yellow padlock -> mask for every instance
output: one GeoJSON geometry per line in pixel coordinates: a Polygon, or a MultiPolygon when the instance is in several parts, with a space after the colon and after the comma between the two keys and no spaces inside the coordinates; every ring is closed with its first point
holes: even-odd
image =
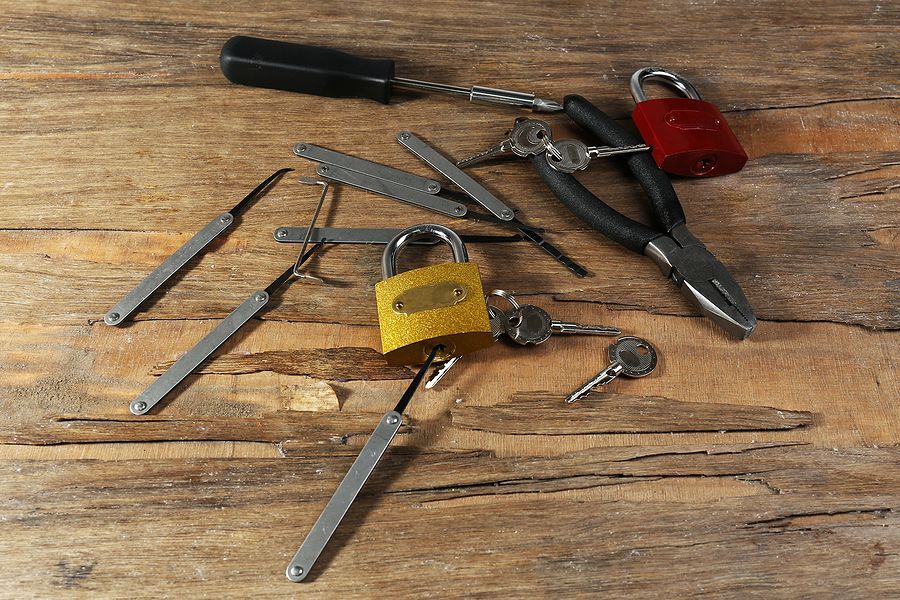
{"type": "Polygon", "coordinates": [[[391,365],[416,365],[424,362],[434,347],[442,346],[435,360],[444,360],[489,346],[494,342],[478,266],[469,262],[465,246],[458,234],[446,227],[434,224],[422,224],[405,229],[389,242],[385,249],[382,260],[383,279],[375,287],[383,354],[391,365]],[[428,266],[396,274],[396,257],[408,243],[423,238],[436,238],[450,245],[455,262],[428,266]]]}

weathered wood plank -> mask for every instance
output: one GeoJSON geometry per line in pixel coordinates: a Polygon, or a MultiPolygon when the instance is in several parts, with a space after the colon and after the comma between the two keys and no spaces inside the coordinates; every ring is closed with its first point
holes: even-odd
{"type": "Polygon", "coordinates": [[[399,456],[394,452],[369,483],[307,583],[290,585],[283,577],[283,567],[352,459],[351,455],[284,460],[0,462],[5,489],[0,508],[6,526],[0,556],[11,587],[18,595],[97,594],[148,596],[192,594],[240,597],[265,589],[280,595],[422,595],[437,592],[444,596],[493,595],[604,594],[635,597],[705,593],[725,597],[804,595],[890,596],[896,588],[900,551],[899,459],[895,450],[820,450],[790,446],[598,451],[556,459],[499,461],[489,455],[399,456]],[[603,500],[606,493],[647,484],[647,477],[679,479],[699,476],[741,479],[761,493],[727,497],[697,505],[660,501],[641,501],[638,496],[603,500]],[[741,556],[740,572],[734,573],[733,556],[741,556]],[[591,477],[593,490],[576,491],[591,477]]]}
{"type": "MultiPolygon", "coordinates": [[[[900,326],[898,162],[900,86],[890,75],[898,57],[899,7],[873,1],[806,6],[780,3],[600,4],[569,5],[451,2],[440,7],[371,0],[352,7],[316,2],[122,4],[107,1],[16,3],[0,0],[0,287],[0,564],[1,597],[495,596],[636,597],[892,597],[900,586],[897,341],[900,326]],[[764,321],[751,341],[735,344],[697,317],[652,265],[587,229],[548,194],[528,166],[516,161],[482,166],[472,172],[593,273],[578,281],[538,252],[521,244],[470,248],[489,286],[510,288],[565,319],[616,324],[657,344],[662,361],[649,378],[615,382],[604,397],[557,410],[553,400],[605,365],[605,342],[571,336],[528,349],[499,345],[460,362],[438,391],[416,395],[401,433],[307,585],[288,585],[282,569],[384,410],[393,406],[409,374],[380,364],[372,285],[379,279],[379,248],[328,249],[313,266],[334,288],[295,284],[151,417],[134,419],[126,404],[239,302],[291,264],[296,250],[271,241],[276,225],[302,225],[314,209],[315,193],[286,179],[255,205],[239,225],[119,330],[92,321],[215,214],[232,206],[275,167],[292,166],[309,175],[312,165],[291,156],[290,144],[304,139],[426,175],[427,169],[393,142],[395,131],[413,130],[456,157],[497,142],[517,112],[437,97],[399,96],[391,107],[360,100],[331,100],[231,85],[218,72],[218,48],[236,32],[329,45],[366,55],[396,57],[400,76],[531,90],[553,99],[579,92],[622,120],[632,108],[626,80],[640,65],[661,64],[685,73],[725,114],[751,158],[744,172],[717,180],[675,181],[693,230],[734,273],[764,321]]],[[[338,189],[322,221],[337,226],[395,226],[435,219],[431,214],[354,190],[338,189]]],[[[642,195],[615,165],[597,165],[578,177],[624,213],[646,220],[642,195]]],[[[587,138],[562,115],[551,115],[556,136],[587,138]]]]}
{"type": "Polygon", "coordinates": [[[493,84],[512,89],[533,87],[545,95],[604,86],[623,108],[632,105],[625,86],[613,76],[623,77],[644,64],[679,65],[709,99],[726,107],[792,106],[844,99],[898,96],[897,84],[885,78],[884,64],[893,59],[897,9],[873,1],[850,4],[831,2],[815,11],[775,2],[720,6],[706,3],[665,11],[665,34],[652,27],[658,8],[653,2],[639,2],[624,10],[605,4],[573,6],[562,12],[553,6],[520,2],[512,13],[504,3],[450,3],[445,11],[435,12],[422,7],[379,1],[357,7],[352,16],[329,4],[270,3],[265,10],[232,8],[222,12],[218,3],[204,2],[169,12],[97,1],[79,11],[57,1],[37,7],[9,5],[5,12],[7,45],[2,56],[11,81],[19,85],[68,85],[74,89],[199,86],[225,87],[216,60],[222,43],[237,32],[332,46],[369,56],[396,58],[401,76],[460,84],[493,84]],[[76,38],[81,44],[66,44],[76,38]]]}
{"type": "MultiPolygon", "coordinates": [[[[773,157],[734,177],[705,180],[706,200],[687,207],[691,228],[733,272],[762,320],[830,320],[889,330],[900,327],[896,233],[900,225],[900,203],[894,201],[899,155],[876,154],[812,159],[804,156],[773,157]],[[721,224],[722,211],[732,220],[726,227],[721,224]],[[862,285],[868,293],[855,293],[862,285]]],[[[14,293],[0,302],[6,320],[70,323],[100,318],[119,298],[191,235],[72,231],[35,234],[0,231],[2,278],[14,293]],[[30,307],[40,301],[47,308],[38,314],[30,307]],[[122,248],[124,253],[111,254],[108,247],[122,248]],[[73,306],[72,297],[84,299],[73,306]]],[[[552,293],[559,299],[586,300],[667,314],[696,314],[679,293],[661,277],[655,265],[616,246],[597,233],[584,230],[570,217],[559,245],[591,271],[589,278],[577,279],[528,243],[472,246],[472,258],[483,267],[483,278],[492,287],[503,287],[525,294],[552,293]],[[625,264],[631,276],[626,295],[620,278],[625,264]],[[508,268],[527,259],[529,269],[508,268]]],[[[224,317],[252,291],[263,287],[289,265],[296,248],[275,244],[270,235],[277,225],[300,223],[294,219],[255,223],[232,233],[158,294],[134,319],[224,317]]],[[[277,310],[268,310],[265,318],[372,324],[376,321],[371,289],[380,278],[379,248],[331,247],[314,262],[314,272],[340,288],[340,295],[332,287],[294,286],[281,294],[277,310]]]]}
{"type": "MultiPolygon", "coordinates": [[[[441,125],[435,126],[433,101],[423,100],[420,109],[374,106],[380,131],[346,127],[344,113],[353,114],[333,100],[328,111],[286,135],[282,120],[259,123],[230,119],[234,101],[213,90],[185,91],[168,98],[157,116],[149,107],[159,104],[158,90],[113,94],[98,103],[95,96],[60,98],[75,122],[91,124],[91,129],[59,130],[60,124],[52,125],[57,104],[29,95],[22,99],[28,130],[0,132],[0,146],[12,159],[0,166],[3,182],[0,224],[4,228],[108,229],[142,231],[196,231],[212,217],[233,205],[274,169],[289,165],[311,173],[312,163],[296,158],[290,151],[293,142],[307,140],[426,175],[430,171],[392,140],[397,129],[414,129],[451,155],[461,156],[483,149],[504,133],[514,115],[507,111],[483,115],[474,123],[470,111],[441,111],[441,125]],[[54,182],[40,176],[41,166],[27,159],[51,153],[56,168],[83,176],[54,182]],[[134,125],[149,117],[166,120],[166,135],[152,138],[134,125]],[[197,126],[211,118],[221,119],[211,131],[198,139],[197,126]],[[197,143],[205,151],[184,159],[184,148],[197,143]],[[103,107],[115,104],[120,121],[111,121],[103,107]],[[75,150],[81,143],[93,148],[91,157],[75,150]],[[20,174],[27,175],[28,186],[18,182],[20,174]]],[[[897,153],[893,132],[898,124],[897,101],[833,103],[800,109],[753,111],[731,114],[730,122],[752,159],[741,175],[702,181],[678,180],[675,184],[696,227],[710,216],[733,219],[752,207],[742,204],[733,216],[721,206],[721,191],[710,189],[714,181],[733,189],[738,178],[752,174],[756,161],[772,155],[798,154],[897,153]]],[[[544,191],[543,185],[527,165],[515,160],[472,170],[480,180],[522,211],[523,218],[537,220],[552,231],[582,225],[544,191]]],[[[273,191],[249,213],[245,227],[263,219],[267,235],[275,225],[302,221],[310,215],[316,196],[308,188],[285,184],[273,191]]],[[[366,220],[385,224],[438,215],[355,190],[340,190],[350,204],[332,216],[348,224],[358,218],[359,207],[374,204],[380,211],[366,214],[366,220]]],[[[616,169],[595,166],[579,176],[629,213],[640,215],[643,199],[633,183],[619,175],[616,169]]],[[[294,114],[297,110],[291,101],[302,97],[272,92],[271,107],[260,114],[294,114]]],[[[553,115],[545,117],[564,136],[586,137],[567,118],[553,115]]],[[[818,206],[816,196],[807,196],[797,210],[818,206]]]]}
{"type": "MultiPolygon", "coordinates": [[[[677,437],[683,441],[748,441],[768,429],[765,439],[800,439],[827,447],[856,443],[893,445],[900,422],[900,410],[893,401],[898,391],[896,356],[897,333],[884,334],[826,324],[765,324],[749,343],[734,343],[711,328],[698,329],[694,319],[674,319],[629,311],[596,312],[594,305],[569,302],[556,307],[540,302],[559,317],[584,322],[608,322],[650,339],[661,352],[658,371],[640,380],[617,379],[608,391],[625,395],[617,404],[591,400],[568,407],[538,398],[560,398],[605,365],[605,340],[582,336],[558,336],[534,349],[500,343],[461,362],[436,390],[419,393],[410,408],[414,442],[437,448],[484,448],[515,455],[528,448],[557,453],[595,445],[658,444],[677,437]],[[672,400],[648,413],[655,396],[672,400]],[[846,348],[865,348],[863,353],[849,357],[846,348]],[[797,352],[797,340],[816,352],[797,352]],[[780,357],[780,369],[769,369],[773,357],[780,357]],[[805,427],[778,431],[786,423],[805,427]],[[805,410],[817,415],[809,425],[805,410]]],[[[223,349],[231,371],[253,371],[246,374],[201,374],[192,377],[156,410],[154,425],[134,424],[127,404],[154,380],[153,365],[178,357],[214,326],[210,321],[143,321],[120,330],[98,323],[88,327],[0,325],[0,435],[6,443],[64,443],[196,439],[279,442],[294,439],[302,447],[320,443],[317,427],[325,427],[334,437],[370,430],[378,415],[391,408],[408,383],[407,379],[344,381],[258,370],[260,353],[277,353],[291,362],[317,348],[369,348],[378,347],[377,328],[262,321],[223,349]],[[84,423],[57,421],[63,417],[83,419],[84,423]],[[341,421],[362,413],[361,421],[341,421]]]]}
{"type": "MultiPolygon", "coordinates": [[[[196,374],[242,374],[266,371],[290,375],[297,375],[337,381],[411,379],[414,371],[407,367],[393,367],[387,364],[382,355],[372,348],[341,347],[324,349],[299,349],[292,351],[268,351],[253,353],[225,354],[214,357],[197,369],[196,374]]],[[[161,375],[173,364],[175,360],[166,360],[152,367],[149,372],[154,375],[161,375]]]]}
{"type": "MultiPolygon", "coordinates": [[[[84,312],[48,305],[44,315],[68,323],[93,317],[212,215],[230,206],[271,169],[287,164],[309,166],[289,155],[290,144],[303,138],[424,172],[415,159],[397,150],[392,132],[409,128],[436,139],[453,155],[489,144],[509,124],[510,112],[491,107],[479,112],[451,101],[424,99],[387,107],[355,101],[330,101],[324,113],[321,99],[233,86],[215,68],[219,43],[232,32],[234,15],[208,14],[197,8],[189,20],[130,7],[110,14],[101,3],[69,15],[64,5],[9,10],[6,83],[21,106],[20,118],[0,136],[0,149],[13,158],[0,166],[0,228],[115,229],[180,232],[176,237],[121,237],[114,242],[119,255],[142,253],[147,261],[104,264],[93,240],[79,240],[89,255],[86,265],[37,248],[3,262],[4,284],[15,290],[14,297],[37,302],[40,295],[85,298],[84,312]],[[79,177],[41,177],[42,156],[52,156],[54,168],[79,177]],[[346,124],[358,122],[360,114],[374,115],[385,135],[346,124]],[[314,115],[288,134],[282,115],[314,115]],[[84,52],[72,51],[71,36],[85,37],[84,52]],[[233,105],[249,101],[256,109],[235,114],[233,105]],[[441,130],[435,131],[434,107],[441,111],[441,130]]],[[[543,78],[564,81],[624,116],[628,60],[670,57],[662,63],[691,65],[698,49],[731,48],[719,60],[753,61],[739,69],[704,60],[695,81],[711,101],[743,111],[732,114],[733,126],[753,158],[742,174],[717,180],[678,181],[694,231],[731,267],[763,318],[778,320],[831,320],[881,328],[897,328],[896,246],[892,241],[898,228],[896,193],[896,87],[883,79],[883,65],[892,58],[890,16],[875,4],[852,6],[832,6],[827,17],[792,8],[704,7],[703,45],[688,34],[673,46],[631,35],[628,26],[601,34],[568,31],[564,40],[551,41],[560,17],[546,7],[526,7],[516,18],[500,17],[506,36],[477,33],[461,38],[438,25],[445,19],[401,9],[405,19],[392,20],[390,5],[368,31],[372,52],[395,47],[401,62],[409,49],[397,39],[413,19],[417,32],[431,31],[426,47],[445,49],[433,56],[419,48],[407,56],[437,79],[471,76],[440,58],[451,47],[469,57],[477,46],[476,72],[488,77],[534,78],[533,61],[541,61],[543,78]],[[756,61],[761,45],[770,53],[790,41],[794,54],[804,47],[805,61],[756,61]],[[539,36],[524,36],[515,51],[505,41],[532,18],[548,24],[539,36]],[[724,22],[752,24],[761,29],[738,44],[724,22]],[[839,38],[856,53],[857,61],[835,60],[831,45],[839,38]],[[775,111],[752,108],[785,105],[812,104],[816,106],[775,111]],[[810,64],[826,80],[808,86],[810,64]],[[849,292],[861,285],[875,292],[860,298],[849,292]],[[800,152],[835,157],[784,156],[800,152]],[[769,12],[787,13],[773,23],[769,12]],[[524,48],[542,49],[530,57],[524,48]]],[[[523,210],[523,215],[558,234],[550,238],[595,272],[595,279],[579,282],[544,256],[533,255],[528,271],[503,284],[530,293],[575,291],[572,297],[674,314],[691,314],[691,309],[659,280],[653,269],[589,231],[555,202],[523,164],[478,170],[485,183],[523,210]],[[637,265],[629,296],[622,299],[619,264],[637,265]]],[[[214,256],[231,277],[259,271],[283,251],[271,247],[270,230],[280,224],[299,224],[314,200],[310,194],[286,187],[264,199],[247,218],[233,258],[214,256]]],[[[162,318],[220,316],[238,302],[243,289],[228,290],[219,301],[220,280],[185,276],[162,318]]],[[[366,213],[371,225],[407,223],[428,218],[426,213],[349,190],[336,219],[359,224],[358,207],[377,202],[382,214],[366,213]]],[[[640,194],[613,169],[594,168],[582,178],[630,214],[641,216],[640,194]]],[[[322,267],[343,275],[349,297],[378,279],[376,265],[351,252],[352,268],[332,254],[322,267]]],[[[311,316],[298,307],[287,318],[372,322],[367,302],[358,296],[311,316]]],[[[304,10],[273,5],[253,26],[287,36],[304,10]]],[[[351,23],[316,19],[302,28],[307,41],[340,39],[351,23]]],[[[481,261],[490,273],[506,274],[512,257],[530,250],[493,248],[481,261]]],[[[11,321],[36,318],[26,302],[11,301],[1,307],[11,321]]],[[[467,7],[490,24],[499,19],[492,9],[467,7]]],[[[566,118],[549,117],[559,127],[566,118]]],[[[586,16],[599,9],[582,6],[586,16]]]]}
{"type": "Polygon", "coordinates": [[[774,408],[730,404],[687,402],[661,397],[642,397],[606,392],[592,392],[580,401],[576,411],[563,405],[565,394],[536,393],[514,394],[510,401],[487,406],[464,406],[452,410],[453,425],[461,428],[517,435],[555,435],[630,432],[760,431],[793,429],[813,424],[813,416],[807,412],[785,411],[774,408]]]}
{"type": "MultiPolygon", "coordinates": [[[[487,406],[463,406],[451,411],[453,425],[462,429],[517,435],[571,435],[575,434],[764,431],[789,430],[812,425],[812,418],[809,413],[739,405],[684,402],[658,397],[639,397],[616,394],[589,395],[576,410],[561,406],[562,397],[541,393],[515,395],[510,402],[487,406]]],[[[338,413],[323,411],[279,411],[247,419],[196,417],[189,419],[158,415],[138,419],[88,418],[77,415],[49,416],[32,423],[0,424],[0,443],[37,444],[197,440],[266,442],[307,447],[322,447],[323,443],[346,444],[350,438],[365,438],[378,420],[380,413],[338,413]]],[[[401,432],[408,435],[410,426],[416,427],[415,419],[401,432]]]]}
{"type": "MultiPolygon", "coordinates": [[[[198,417],[187,419],[159,415],[138,419],[87,418],[77,415],[48,417],[34,423],[18,425],[6,424],[0,425],[0,439],[2,443],[15,444],[47,445],[81,443],[200,441],[231,441],[266,442],[278,445],[290,441],[293,448],[318,448],[324,451],[332,451],[332,446],[345,445],[352,438],[366,438],[377,423],[381,413],[325,413],[314,411],[284,411],[247,419],[198,417]]],[[[409,433],[410,426],[406,425],[400,432],[405,435],[409,433]]]]}

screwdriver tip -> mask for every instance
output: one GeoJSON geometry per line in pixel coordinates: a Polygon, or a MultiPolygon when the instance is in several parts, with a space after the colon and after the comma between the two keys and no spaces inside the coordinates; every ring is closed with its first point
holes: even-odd
{"type": "Polygon", "coordinates": [[[533,102],[533,110],[536,112],[559,112],[564,110],[564,106],[555,101],[538,98],[535,98],[533,102]]]}

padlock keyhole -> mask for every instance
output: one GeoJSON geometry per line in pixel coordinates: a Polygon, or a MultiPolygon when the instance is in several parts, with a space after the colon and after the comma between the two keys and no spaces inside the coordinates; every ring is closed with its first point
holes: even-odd
{"type": "MultiPolygon", "coordinates": [[[[435,361],[441,362],[447,360],[453,356],[456,350],[455,345],[453,344],[442,343],[437,346],[438,349],[435,355],[435,361]]],[[[422,348],[423,351],[422,360],[427,359],[434,347],[428,347],[423,345],[422,348]]]]}
{"type": "Polygon", "coordinates": [[[717,163],[717,156],[713,155],[707,155],[696,161],[692,167],[692,172],[696,175],[702,175],[707,174],[713,170],[717,163]]]}

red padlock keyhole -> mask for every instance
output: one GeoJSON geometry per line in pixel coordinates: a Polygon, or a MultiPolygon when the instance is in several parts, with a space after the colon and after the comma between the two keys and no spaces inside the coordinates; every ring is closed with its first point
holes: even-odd
{"type": "Polygon", "coordinates": [[[708,177],[728,174],[740,170],[747,161],[747,156],[719,110],[713,105],[700,99],[699,93],[689,82],[674,72],[657,68],[647,68],[636,71],[631,80],[631,90],[637,104],[631,118],[647,144],[652,146],[652,156],[660,168],[669,173],[691,177],[708,177]],[[660,79],[681,91],[686,97],[665,98],[646,100],[643,90],[643,81],[649,78],[660,79]]]}

